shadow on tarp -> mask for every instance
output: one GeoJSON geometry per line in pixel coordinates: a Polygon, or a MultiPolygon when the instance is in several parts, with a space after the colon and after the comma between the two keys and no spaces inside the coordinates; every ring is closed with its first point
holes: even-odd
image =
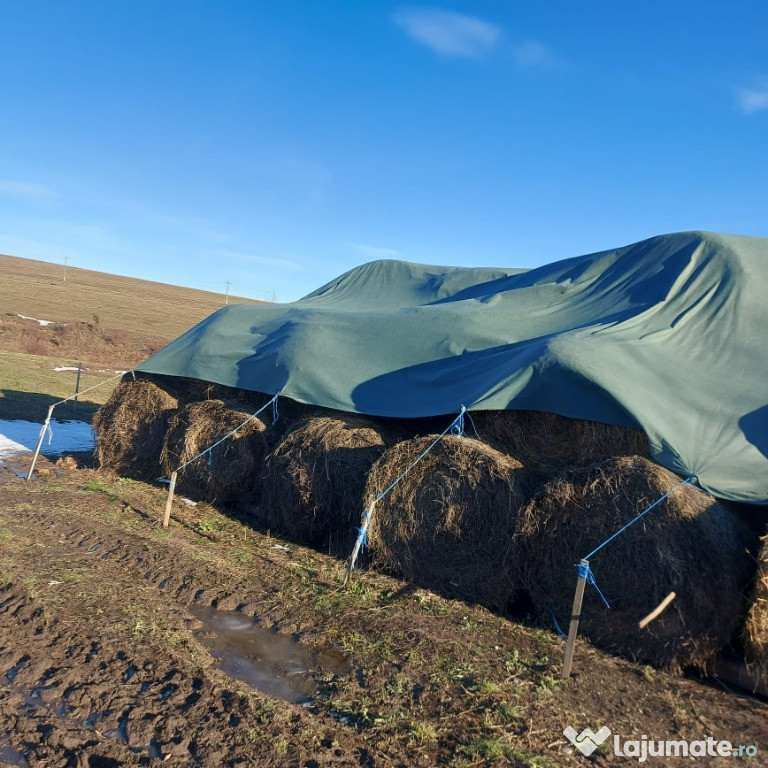
{"type": "Polygon", "coordinates": [[[463,404],[470,409],[476,404],[482,409],[548,411],[572,418],[589,419],[622,426],[638,426],[636,422],[611,394],[585,376],[564,365],[548,352],[552,334],[538,338],[471,352],[402,368],[371,379],[357,386],[351,394],[357,411],[374,415],[407,418],[457,413],[463,404]]]}
{"type": "Polygon", "coordinates": [[[743,416],[739,421],[739,425],[746,439],[760,451],[764,456],[768,457],[768,404],[743,416]]]}

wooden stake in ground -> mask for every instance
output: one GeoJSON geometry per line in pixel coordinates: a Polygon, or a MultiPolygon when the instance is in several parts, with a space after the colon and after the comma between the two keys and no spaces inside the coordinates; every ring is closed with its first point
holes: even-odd
{"type": "Polygon", "coordinates": [[[80,387],[80,383],[82,367],[82,362],[79,362],[77,371],[76,382],[75,393],[73,401],[73,413],[76,413],[77,407],[78,398],[80,387]]]}
{"type": "Polygon", "coordinates": [[[32,477],[35,465],[40,452],[43,440],[46,432],[49,427],[50,422],[55,405],[56,404],[49,406],[48,412],[45,420],[42,426],[37,444],[26,480],[29,481],[32,477]]]}
{"type": "Polygon", "coordinates": [[[174,471],[171,475],[168,495],[165,508],[163,522],[163,527],[167,528],[169,524],[177,477],[177,471],[174,471]]]}
{"type": "MultiPolygon", "coordinates": [[[[575,646],[586,583],[586,578],[587,568],[580,568],[575,591],[564,662],[562,673],[562,679],[568,679],[571,674],[575,646]]],[[[589,561],[583,558],[579,565],[588,567],[589,561]]]]}

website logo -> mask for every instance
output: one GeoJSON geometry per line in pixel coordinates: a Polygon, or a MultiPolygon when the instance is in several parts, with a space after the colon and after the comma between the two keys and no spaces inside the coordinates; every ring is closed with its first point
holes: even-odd
{"type": "Polygon", "coordinates": [[[573,727],[569,726],[562,732],[576,748],[577,747],[585,756],[590,756],[611,734],[610,728],[604,726],[595,733],[590,728],[586,728],[579,734],[573,727]]]}
{"type": "MultiPolygon", "coordinates": [[[[749,759],[756,757],[759,749],[756,745],[734,744],[726,740],[717,740],[711,736],[704,739],[690,740],[653,739],[644,734],[634,739],[624,739],[614,733],[612,745],[614,756],[634,758],[640,763],[644,763],[650,759],[674,757],[696,758],[731,757],[749,759]]],[[[563,734],[584,756],[588,757],[612,735],[610,729],[605,726],[594,732],[588,727],[579,733],[573,727],[569,726],[564,729],[563,734]]]]}

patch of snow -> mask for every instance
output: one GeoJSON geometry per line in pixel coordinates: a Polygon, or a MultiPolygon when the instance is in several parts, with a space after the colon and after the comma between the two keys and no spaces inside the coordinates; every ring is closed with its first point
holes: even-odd
{"type": "Polygon", "coordinates": [[[185,497],[182,497],[182,502],[188,506],[193,506],[191,507],[197,506],[198,502],[192,500],[185,497]]]}
{"type": "Polygon", "coordinates": [[[52,370],[56,372],[74,371],[78,371],[78,367],[61,366],[63,367],[56,367],[52,370]]]}
{"type": "MultiPolygon", "coordinates": [[[[31,451],[26,446],[9,438],[2,434],[0,434],[0,460],[4,460],[25,454],[31,451]]],[[[39,432],[39,424],[38,426],[38,434],[39,432]]]]}
{"type": "Polygon", "coordinates": [[[55,323],[55,321],[43,320],[28,316],[16,313],[18,314],[16,315],[22,319],[29,320],[36,322],[41,326],[47,326],[55,323]]]}
{"type": "MultiPolygon", "coordinates": [[[[44,437],[41,452],[45,455],[59,455],[66,452],[89,451],[93,449],[95,443],[91,425],[80,421],[58,422],[54,420],[51,424],[51,428],[44,437]]],[[[0,460],[6,459],[32,452],[36,447],[42,424],[19,420],[0,420],[0,460]]]]}

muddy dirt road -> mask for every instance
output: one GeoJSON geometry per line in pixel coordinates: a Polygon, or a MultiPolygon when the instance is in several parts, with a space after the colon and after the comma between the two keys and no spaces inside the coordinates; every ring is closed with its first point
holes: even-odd
{"type": "MultiPolygon", "coordinates": [[[[608,726],[623,738],[725,739],[760,749],[755,766],[768,756],[768,704],[710,683],[679,677],[603,654],[581,642],[577,656],[577,675],[566,683],[557,679],[564,645],[556,634],[440,597],[378,574],[360,572],[349,590],[341,589],[342,563],[249,526],[248,518],[226,515],[207,505],[187,506],[179,499],[168,531],[157,524],[165,498],[161,489],[80,469],[25,482],[6,471],[0,489],[0,765],[60,767],[138,765],[205,766],[570,766],[637,765],[637,760],[614,756],[607,743],[586,760],[563,737],[563,727],[608,726]],[[253,626],[253,619],[288,644],[264,675],[283,678],[270,694],[231,676],[234,667],[216,659],[216,643],[253,626]],[[229,624],[206,625],[209,607],[217,608],[229,624]],[[287,660],[291,637],[299,641],[298,661],[287,660]]],[[[236,642],[229,650],[254,675],[267,652],[248,650],[250,640],[236,642]]],[[[700,765],[734,764],[733,758],[714,758],[700,765]]],[[[664,765],[691,764],[691,760],[669,760],[664,765]]]]}

